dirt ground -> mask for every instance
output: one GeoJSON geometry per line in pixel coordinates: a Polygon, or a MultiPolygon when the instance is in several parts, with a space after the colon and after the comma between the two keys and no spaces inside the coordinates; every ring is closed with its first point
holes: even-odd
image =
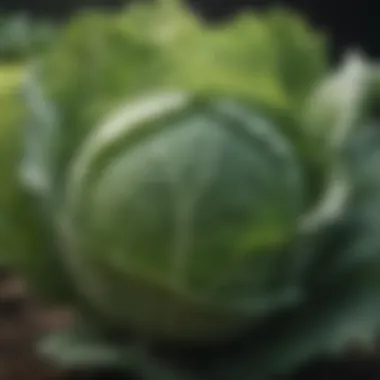
{"type": "MultiPolygon", "coordinates": [[[[66,311],[58,310],[50,310],[40,305],[29,296],[22,281],[16,277],[0,272],[0,380],[64,380],[85,379],[92,380],[109,379],[109,376],[100,373],[94,374],[69,374],[61,371],[45,361],[38,358],[34,351],[33,346],[40,334],[60,327],[72,321],[72,315],[66,311]]],[[[380,380],[380,354],[363,352],[353,347],[342,362],[329,363],[324,361],[310,365],[300,371],[290,380],[380,380]]]]}

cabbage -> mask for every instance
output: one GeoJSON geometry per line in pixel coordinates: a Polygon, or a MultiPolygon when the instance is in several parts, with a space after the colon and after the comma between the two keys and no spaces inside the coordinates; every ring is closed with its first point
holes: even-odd
{"type": "Polygon", "coordinates": [[[30,125],[27,132],[27,153],[21,170],[25,186],[41,200],[44,212],[51,218],[63,248],[62,257],[79,292],[101,314],[117,326],[166,339],[195,340],[222,339],[251,324],[253,320],[299,299],[296,273],[303,258],[288,253],[303,232],[304,219],[323,194],[329,174],[329,165],[311,152],[312,141],[295,111],[303,108],[305,95],[326,70],[319,38],[311,34],[309,39],[297,33],[305,28],[301,22],[277,11],[261,16],[242,17],[227,25],[208,27],[178,4],[164,3],[159,5],[137,6],[120,15],[86,14],[73,21],[42,62],[31,71],[26,91],[30,125]],[[295,76],[294,64],[305,63],[303,80],[295,76]],[[149,27],[140,34],[143,18],[149,27]],[[316,176],[321,180],[318,187],[311,186],[316,176]]]}
{"type": "Polygon", "coordinates": [[[280,9],[243,15],[223,24],[207,25],[179,2],[163,1],[151,4],[137,4],[119,13],[86,12],[75,17],[34,65],[28,67],[23,91],[26,123],[17,179],[27,206],[17,208],[31,230],[23,247],[9,247],[9,262],[21,269],[37,293],[55,303],[68,303],[78,309],[90,330],[46,341],[42,351],[67,365],[114,365],[133,370],[144,379],[266,379],[270,374],[288,371],[318,353],[339,348],[351,337],[363,340],[378,326],[377,313],[370,308],[378,295],[377,248],[374,237],[376,217],[369,218],[366,210],[376,205],[377,198],[359,197],[361,187],[378,194],[371,179],[377,165],[373,159],[372,171],[366,178],[362,169],[370,159],[357,151],[367,151],[368,138],[362,135],[363,144],[352,144],[363,125],[377,125],[373,118],[376,102],[368,103],[369,95],[379,90],[373,69],[357,59],[330,73],[325,40],[298,16],[280,9]],[[201,371],[179,362],[174,354],[156,357],[155,345],[164,353],[164,342],[181,355],[181,348],[194,348],[207,364],[201,371]],[[234,342],[238,354],[221,363],[221,353],[214,347],[234,342]],[[354,320],[364,314],[371,316],[349,335],[354,320]],[[367,249],[367,260],[355,261],[367,249]],[[349,232],[355,242],[341,238],[349,232]]]}

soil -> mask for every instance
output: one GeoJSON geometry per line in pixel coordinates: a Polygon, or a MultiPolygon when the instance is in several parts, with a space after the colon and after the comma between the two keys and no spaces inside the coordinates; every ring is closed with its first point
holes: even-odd
{"type": "MultiPolygon", "coordinates": [[[[34,345],[40,334],[59,328],[71,322],[73,318],[73,314],[66,310],[55,310],[42,305],[31,297],[28,293],[22,280],[14,276],[4,273],[0,273],[0,380],[63,380],[86,379],[91,380],[112,379],[116,378],[105,373],[66,373],[38,357],[35,352],[34,345]]],[[[365,352],[354,347],[348,351],[343,360],[334,362],[323,360],[300,370],[291,380],[334,380],[338,379],[351,380],[380,380],[380,353],[376,355],[376,350],[365,352]]]]}

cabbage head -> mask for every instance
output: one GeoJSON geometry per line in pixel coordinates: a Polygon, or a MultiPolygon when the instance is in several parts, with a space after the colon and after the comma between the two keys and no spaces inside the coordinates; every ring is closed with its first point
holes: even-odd
{"type": "Polygon", "coordinates": [[[21,167],[22,183],[36,203],[46,225],[51,226],[59,249],[59,260],[68,280],[76,290],[78,307],[86,305],[100,315],[112,326],[163,339],[205,341],[229,338],[277,310],[301,302],[303,274],[310,257],[305,240],[329,215],[322,212],[333,198],[335,208],[327,207],[334,216],[344,202],[346,185],[333,147],[326,143],[325,130],[322,136],[304,122],[304,113],[312,91],[328,67],[324,39],[291,13],[275,9],[262,14],[244,14],[224,24],[207,25],[178,2],[164,1],[147,5],[138,4],[118,14],[86,13],[75,17],[43,59],[30,69],[24,95],[28,109],[25,154],[21,167]]]}

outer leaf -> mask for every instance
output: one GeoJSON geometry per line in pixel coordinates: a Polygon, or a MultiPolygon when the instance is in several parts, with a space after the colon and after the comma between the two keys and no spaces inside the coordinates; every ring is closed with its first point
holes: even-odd
{"type": "Polygon", "coordinates": [[[315,91],[313,96],[310,97],[310,102],[305,122],[317,139],[328,139],[330,148],[343,147],[350,135],[353,129],[358,127],[368,115],[369,103],[369,98],[372,93],[371,88],[374,82],[374,72],[371,64],[362,56],[356,53],[350,52],[335,72],[321,82],[315,91]]]}
{"type": "Polygon", "coordinates": [[[21,101],[21,84],[25,73],[24,66],[15,66],[1,65],[0,71],[0,168],[2,175],[2,182],[0,190],[0,263],[24,274],[38,291],[42,295],[62,300],[70,292],[67,277],[62,274],[62,266],[52,252],[58,248],[54,246],[51,227],[41,212],[39,204],[35,204],[22,186],[19,174],[19,168],[23,151],[23,141],[22,137],[25,120],[25,110],[21,101]]]}
{"type": "Polygon", "coordinates": [[[305,221],[305,225],[313,229],[319,228],[321,221],[332,219],[343,209],[353,189],[355,179],[351,172],[349,163],[343,158],[346,145],[351,141],[351,136],[370,116],[370,105],[369,101],[372,91],[374,80],[374,72],[370,64],[360,55],[351,53],[337,70],[327,78],[322,81],[309,98],[309,104],[304,115],[304,126],[314,138],[316,143],[323,147],[323,154],[325,161],[333,163],[330,168],[331,179],[327,183],[326,195],[305,221]]]}
{"type": "Polygon", "coordinates": [[[88,326],[78,325],[46,336],[40,340],[37,348],[39,353],[45,358],[59,367],[69,371],[92,370],[115,370],[126,379],[137,376],[141,380],[198,380],[198,377],[193,377],[190,371],[186,371],[164,362],[150,354],[149,346],[145,347],[144,343],[137,343],[131,340],[129,344],[123,340],[123,345],[116,344],[106,339],[96,331],[88,326]]]}
{"type": "Polygon", "coordinates": [[[12,245],[22,244],[20,239],[15,239],[15,233],[17,237],[17,232],[12,229],[13,222],[8,219],[14,218],[12,212],[15,202],[14,196],[17,189],[17,162],[21,149],[21,134],[18,125],[21,121],[22,117],[20,113],[21,107],[18,101],[18,90],[23,70],[23,67],[2,66],[0,72],[0,112],[1,116],[0,127],[0,161],[2,177],[2,183],[0,191],[0,201],[2,213],[0,214],[1,220],[0,228],[2,241],[6,242],[5,249],[11,249],[12,245]]]}

